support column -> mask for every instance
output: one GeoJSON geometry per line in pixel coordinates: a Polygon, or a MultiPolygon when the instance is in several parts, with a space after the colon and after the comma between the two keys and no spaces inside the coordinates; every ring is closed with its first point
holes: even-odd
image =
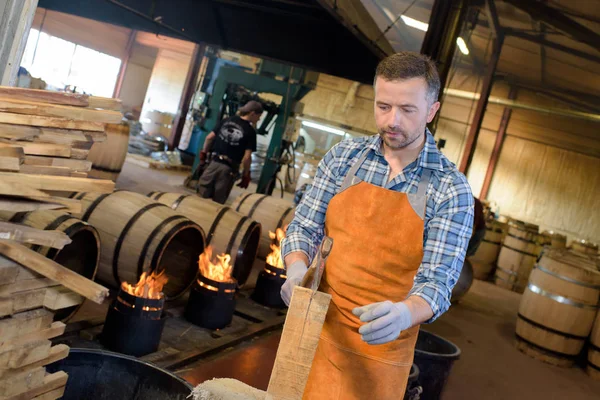
{"type": "Polygon", "coordinates": [[[0,85],[7,86],[15,86],[16,84],[19,67],[25,48],[37,5],[39,0],[0,0],[0,85]]]}
{"type": "MultiPolygon", "coordinates": [[[[506,134],[506,132],[512,113],[512,108],[506,107],[503,112],[496,137],[494,147],[491,154],[486,173],[480,194],[478,199],[486,199],[490,188],[492,179],[498,162],[506,134]]],[[[515,86],[511,86],[509,93],[508,98],[512,100],[516,99],[517,89],[515,86]]]]}
{"type": "Polygon", "coordinates": [[[119,71],[116,85],[113,94],[112,98],[119,98],[128,64],[129,60],[131,57],[133,45],[134,45],[137,32],[136,30],[131,30],[129,38],[125,52],[121,64],[119,71]]]}
{"type": "Polygon", "coordinates": [[[179,144],[192,98],[195,92],[198,75],[205,52],[206,48],[206,44],[196,44],[193,52],[184,87],[183,92],[178,109],[178,113],[175,119],[170,137],[169,138],[169,148],[172,150],[176,148],[179,144]]]}

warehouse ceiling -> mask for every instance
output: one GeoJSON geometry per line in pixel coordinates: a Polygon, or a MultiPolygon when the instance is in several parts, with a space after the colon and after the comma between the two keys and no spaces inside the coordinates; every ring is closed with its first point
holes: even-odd
{"type": "Polygon", "coordinates": [[[377,62],[385,55],[386,46],[385,39],[376,45],[350,25],[350,29],[342,24],[327,0],[121,0],[39,0],[39,7],[123,26],[128,28],[176,37],[198,43],[203,42],[217,47],[284,62],[313,70],[367,83],[371,82],[377,62]]]}

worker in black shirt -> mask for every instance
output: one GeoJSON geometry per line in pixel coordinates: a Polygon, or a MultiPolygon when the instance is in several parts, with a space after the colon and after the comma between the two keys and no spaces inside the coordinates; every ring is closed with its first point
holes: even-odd
{"type": "Polygon", "coordinates": [[[243,165],[242,179],[238,186],[246,189],[250,182],[251,153],[256,150],[256,132],[254,127],[261,117],[263,110],[262,104],[256,101],[250,101],[239,109],[238,115],[233,116],[220,122],[206,138],[203,149],[200,153],[199,158],[201,169],[206,164],[208,153],[212,153],[211,160],[200,177],[198,183],[198,194],[204,198],[209,198],[216,202],[224,204],[228,198],[241,164],[243,165]]]}

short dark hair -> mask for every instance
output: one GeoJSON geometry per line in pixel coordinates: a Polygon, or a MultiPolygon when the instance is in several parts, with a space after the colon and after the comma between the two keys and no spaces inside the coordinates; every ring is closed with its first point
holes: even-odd
{"type": "Polygon", "coordinates": [[[238,109],[240,116],[244,116],[253,113],[262,114],[263,110],[264,110],[262,104],[259,102],[254,100],[250,100],[243,106],[238,109]]]}
{"type": "Polygon", "coordinates": [[[435,64],[428,56],[414,52],[405,51],[393,54],[387,57],[380,62],[377,66],[374,83],[379,77],[387,81],[396,81],[420,77],[424,78],[428,86],[427,97],[431,104],[436,101],[438,97],[440,89],[440,78],[435,64]]]}

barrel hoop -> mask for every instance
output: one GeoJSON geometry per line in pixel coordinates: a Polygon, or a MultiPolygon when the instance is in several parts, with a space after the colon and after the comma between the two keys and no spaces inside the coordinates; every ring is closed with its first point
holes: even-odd
{"type": "Polygon", "coordinates": [[[122,171],[121,168],[117,169],[113,169],[99,166],[94,164],[93,166],[92,164],[92,169],[103,172],[114,173],[119,173],[122,171]]]}
{"type": "Polygon", "coordinates": [[[166,192],[153,192],[149,194],[148,193],[148,197],[152,198],[153,200],[157,201],[164,195],[168,193],[166,192]]]}
{"type": "Polygon", "coordinates": [[[521,250],[516,249],[512,247],[505,245],[507,244],[502,244],[502,246],[507,248],[513,251],[526,255],[533,257],[537,259],[538,256],[534,254],[528,253],[521,250]]]}
{"type": "MultiPolygon", "coordinates": [[[[175,210],[179,207],[182,201],[188,197],[190,196],[188,195],[182,195],[178,198],[177,198],[171,206],[172,209],[175,210]]],[[[158,201],[158,198],[157,199],[158,201]]]]}
{"type": "Polygon", "coordinates": [[[593,350],[599,352],[600,352],[600,347],[595,344],[590,340],[589,343],[589,347],[593,350]]]}
{"type": "Polygon", "coordinates": [[[289,207],[282,215],[279,221],[278,220],[277,228],[282,228],[283,223],[285,219],[289,214],[290,212],[294,210],[294,208],[293,207],[289,207]]]}
{"type": "MultiPolygon", "coordinates": [[[[187,225],[192,226],[194,225],[194,223],[182,215],[174,215],[166,219],[163,222],[169,223],[179,218],[183,218],[184,220],[173,227],[165,234],[154,250],[154,255],[150,263],[150,270],[155,272],[158,268],[158,260],[171,236],[176,232],[187,225]]],[[[152,241],[150,237],[156,236],[162,227],[158,227],[150,234],[142,252],[138,266],[138,272],[141,276],[144,268],[144,259],[152,241]]],[[[165,224],[160,224],[164,226],[165,224]]]]}
{"type": "Polygon", "coordinates": [[[503,268],[504,267],[497,266],[497,270],[498,269],[510,275],[514,276],[518,276],[518,273],[514,271],[503,268]]]}
{"type": "MultiPolygon", "coordinates": [[[[67,236],[71,237],[71,235],[89,225],[81,221],[80,221],[71,225],[64,230],[64,232],[67,236]]],[[[46,257],[50,259],[54,259],[60,250],[55,248],[51,248],[46,255],[46,257]]]]}
{"type": "Polygon", "coordinates": [[[102,194],[92,202],[86,211],[83,215],[81,219],[86,222],[88,222],[88,221],[91,216],[91,215],[96,208],[103,200],[109,196],[115,192],[112,193],[102,194]]]}
{"type": "Polygon", "coordinates": [[[245,195],[241,200],[236,208],[235,212],[239,212],[242,205],[244,203],[246,199],[250,197],[253,193],[248,193],[250,194],[245,195]]]}
{"type": "Polygon", "coordinates": [[[255,202],[247,215],[248,217],[252,217],[254,213],[262,201],[263,201],[268,197],[270,197],[267,195],[262,195],[264,196],[260,198],[255,202]]]}
{"type": "Polygon", "coordinates": [[[488,240],[484,238],[483,240],[482,238],[482,242],[485,242],[497,245],[501,245],[503,243],[501,242],[496,242],[488,240]]]}
{"type": "Polygon", "coordinates": [[[156,191],[152,191],[150,192],[146,195],[146,196],[152,199],[154,199],[153,196],[158,193],[161,193],[156,191]]]}
{"type": "Polygon", "coordinates": [[[71,199],[75,197],[78,193],[76,192],[71,192],[73,193],[69,194],[68,198],[72,198],[71,199]]]}
{"type": "Polygon", "coordinates": [[[582,340],[587,339],[587,336],[580,336],[569,333],[563,332],[546,326],[532,320],[524,316],[520,313],[517,313],[518,317],[527,323],[535,327],[557,335],[562,336],[569,339],[582,340]]]}
{"type": "MultiPolygon", "coordinates": [[[[245,256],[244,251],[250,238],[250,236],[255,228],[260,225],[259,223],[255,221],[251,221],[251,222],[242,239],[238,248],[238,250],[236,260],[236,265],[241,258],[245,256]]],[[[255,254],[251,256],[255,257],[257,255],[255,254]]]]}
{"type": "MultiPolygon", "coordinates": [[[[45,230],[54,230],[60,225],[64,222],[70,219],[76,219],[70,215],[66,214],[63,214],[58,217],[47,225],[44,229],[45,230]]],[[[39,249],[43,246],[39,245],[35,245],[30,249],[33,251],[39,251],[39,249]]],[[[46,257],[51,259],[54,258],[49,256],[52,251],[51,249],[46,256],[46,257]]],[[[57,250],[58,249],[53,249],[53,250],[57,250]]]]}
{"type": "Polygon", "coordinates": [[[572,278],[566,277],[564,276],[549,270],[540,265],[536,265],[535,268],[547,274],[555,277],[562,280],[581,286],[594,289],[600,289],[600,285],[597,285],[591,284],[587,282],[583,282],[572,278]]]}
{"type": "Polygon", "coordinates": [[[515,239],[529,243],[538,244],[534,241],[529,239],[525,239],[521,237],[507,233],[507,236],[509,236],[515,239]]]}
{"type": "MultiPolygon", "coordinates": [[[[150,246],[153,240],[160,231],[171,222],[182,218],[186,219],[185,223],[190,221],[186,218],[180,215],[174,215],[169,217],[164,220],[158,225],[155,228],[149,235],[141,250],[140,255],[138,261],[138,278],[144,271],[144,261],[150,246]]],[[[157,257],[158,250],[160,247],[161,240],[155,251],[154,257],[157,257]]],[[[153,263],[155,262],[153,257],[153,259],[151,262],[150,271],[154,270],[153,263]]]]}
{"type": "Polygon", "coordinates": [[[10,218],[9,222],[14,223],[18,223],[22,222],[29,212],[17,212],[10,218]]]}
{"type": "Polygon", "coordinates": [[[548,349],[544,347],[534,343],[524,338],[517,334],[514,335],[520,340],[528,345],[533,348],[556,357],[567,359],[574,359],[578,356],[576,355],[569,354],[567,353],[559,352],[554,350],[548,349]]]}
{"type": "Polygon", "coordinates": [[[246,216],[245,216],[239,220],[231,236],[225,251],[227,255],[228,254],[231,255],[231,251],[233,247],[235,240],[237,237],[241,229],[243,224],[250,218],[246,216]]]}
{"type": "Polygon", "coordinates": [[[591,305],[577,302],[570,299],[547,291],[537,286],[530,282],[527,287],[530,291],[539,295],[549,298],[554,301],[563,304],[583,309],[592,309],[594,310],[598,308],[597,305],[591,305]]]}
{"type": "Polygon", "coordinates": [[[592,363],[591,361],[587,360],[587,365],[592,368],[600,372],[600,366],[598,366],[592,363]]]}
{"type": "Polygon", "coordinates": [[[115,244],[115,248],[113,254],[113,260],[112,264],[113,270],[113,276],[116,282],[120,284],[121,282],[118,275],[118,261],[121,247],[126,236],[129,231],[138,219],[147,211],[154,208],[159,207],[166,207],[166,205],[159,203],[152,203],[143,207],[134,214],[129,220],[124,227],[119,236],[115,244]]]}
{"type": "Polygon", "coordinates": [[[223,217],[230,209],[229,207],[223,207],[218,213],[212,223],[207,233],[206,242],[207,246],[211,242],[212,238],[214,235],[216,228],[223,217]]]}
{"type": "Polygon", "coordinates": [[[77,200],[82,200],[87,194],[87,192],[83,192],[79,193],[76,192],[72,194],[73,198],[77,200]]]}

